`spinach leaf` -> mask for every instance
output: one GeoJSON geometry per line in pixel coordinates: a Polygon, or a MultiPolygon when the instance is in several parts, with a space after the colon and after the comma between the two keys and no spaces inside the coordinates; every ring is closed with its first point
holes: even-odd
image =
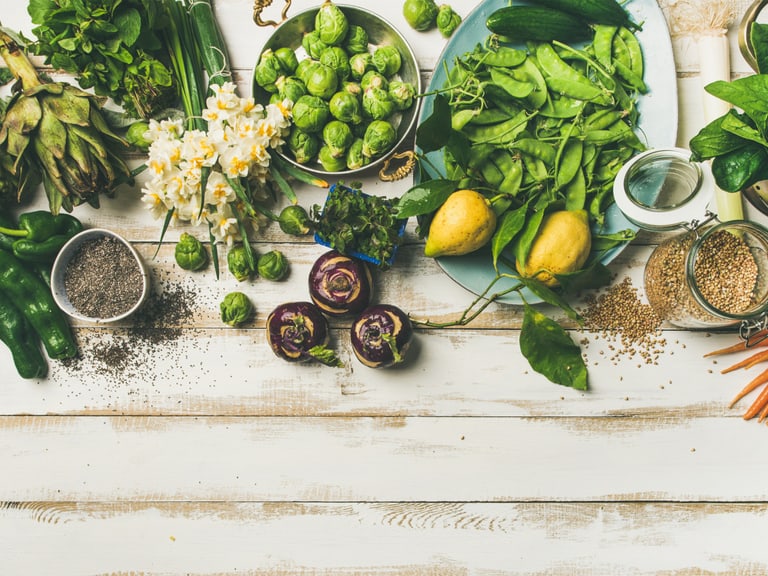
{"type": "Polygon", "coordinates": [[[717,81],[704,86],[707,92],[741,109],[759,126],[764,126],[768,120],[768,75],[762,75],[758,74],[736,79],[731,81],[717,81]]]}
{"type": "Polygon", "coordinates": [[[749,40],[756,58],[759,73],[763,74],[768,72],[768,25],[753,22],[749,32],[749,40]]]}
{"type": "Polygon", "coordinates": [[[715,157],[712,162],[712,173],[718,186],[726,192],[737,192],[761,180],[768,178],[768,154],[763,146],[752,142],[748,142],[739,149],[715,157]]]}
{"type": "MultiPolygon", "coordinates": [[[[692,154],[692,160],[699,162],[705,160],[711,159],[716,157],[740,149],[744,144],[743,139],[734,134],[723,129],[722,124],[727,115],[725,115],[711,122],[704,127],[690,140],[689,144],[692,154]]],[[[733,110],[727,114],[736,114],[733,110]]]]}
{"type": "Polygon", "coordinates": [[[579,347],[573,341],[568,334],[559,324],[543,315],[528,304],[524,304],[524,317],[520,337],[520,349],[533,369],[555,383],[581,390],[588,390],[587,370],[579,347]]]}

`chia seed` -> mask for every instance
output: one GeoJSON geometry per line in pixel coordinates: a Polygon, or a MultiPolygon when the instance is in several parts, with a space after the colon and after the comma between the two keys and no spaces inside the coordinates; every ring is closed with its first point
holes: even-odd
{"type": "Polygon", "coordinates": [[[140,267],[130,250],[124,243],[116,239],[107,236],[84,242],[73,256],[66,270],[64,278],[64,287],[69,301],[79,313],[92,318],[113,318],[130,310],[140,300],[143,289],[143,279],[140,267]]]}

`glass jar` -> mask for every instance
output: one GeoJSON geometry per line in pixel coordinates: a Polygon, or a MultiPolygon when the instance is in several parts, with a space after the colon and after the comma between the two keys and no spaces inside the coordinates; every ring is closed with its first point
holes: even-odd
{"type": "Polygon", "coordinates": [[[707,208],[714,195],[714,183],[708,164],[691,162],[689,150],[675,149],[649,150],[628,161],[617,176],[614,186],[614,197],[619,208],[635,225],[648,230],[681,230],[678,234],[660,243],[649,258],[644,271],[644,286],[648,302],[659,316],[673,325],[686,328],[719,328],[739,325],[744,338],[765,325],[768,312],[768,229],[756,222],[742,220],[716,223],[716,216],[707,208]]]}

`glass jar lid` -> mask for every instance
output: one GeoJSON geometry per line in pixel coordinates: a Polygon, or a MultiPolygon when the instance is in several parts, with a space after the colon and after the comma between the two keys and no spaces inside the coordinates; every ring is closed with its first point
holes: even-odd
{"type": "Polygon", "coordinates": [[[690,161],[691,151],[681,148],[647,150],[637,155],[625,163],[615,178],[613,192],[617,206],[627,218],[639,227],[650,230],[669,230],[703,221],[708,217],[708,206],[714,196],[714,181],[708,164],[690,161]]]}

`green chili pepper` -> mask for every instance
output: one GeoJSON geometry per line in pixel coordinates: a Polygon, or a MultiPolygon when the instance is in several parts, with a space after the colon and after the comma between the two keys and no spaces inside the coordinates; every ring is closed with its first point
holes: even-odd
{"type": "Polygon", "coordinates": [[[17,227],[9,227],[4,224],[13,224],[9,222],[0,222],[0,233],[6,237],[2,244],[7,244],[7,237],[14,238],[11,248],[16,257],[26,262],[49,263],[54,260],[59,251],[68,240],[83,229],[82,223],[75,217],[65,213],[54,215],[44,210],[39,210],[26,213],[19,216],[17,227]]]}
{"type": "Polygon", "coordinates": [[[23,262],[10,253],[0,250],[0,292],[14,303],[32,326],[42,341],[48,356],[57,359],[74,357],[77,353],[77,346],[70,326],[66,317],[56,304],[49,288],[40,277],[25,267],[23,262]]]}
{"type": "Polygon", "coordinates": [[[0,291],[0,340],[6,344],[12,355],[13,361],[19,376],[26,379],[33,378],[43,378],[47,373],[48,365],[40,349],[40,341],[31,325],[27,319],[13,302],[0,291]]]}

